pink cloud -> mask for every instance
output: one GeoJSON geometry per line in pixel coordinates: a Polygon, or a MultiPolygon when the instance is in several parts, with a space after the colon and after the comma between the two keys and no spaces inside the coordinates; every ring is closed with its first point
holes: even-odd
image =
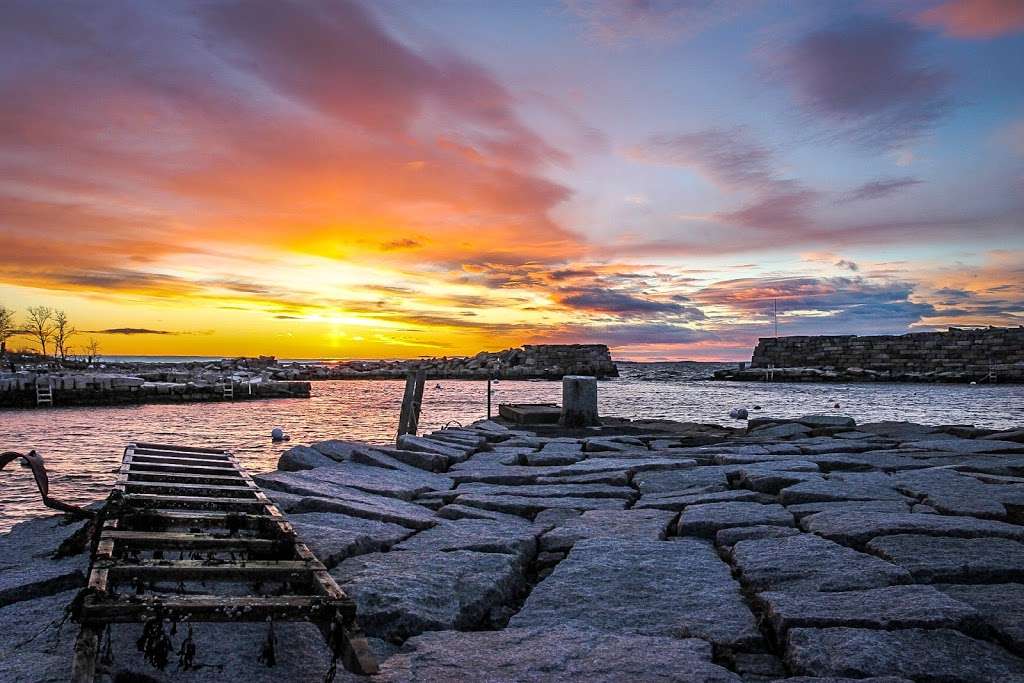
{"type": "Polygon", "coordinates": [[[1024,4],[1019,0],[948,0],[941,4],[918,14],[916,20],[923,25],[940,27],[949,36],[974,39],[991,38],[1012,34],[1024,29],[1024,4]]]}

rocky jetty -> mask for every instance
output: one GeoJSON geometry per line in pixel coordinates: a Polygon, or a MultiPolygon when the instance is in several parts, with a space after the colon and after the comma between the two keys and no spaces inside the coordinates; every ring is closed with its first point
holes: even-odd
{"type": "Polygon", "coordinates": [[[411,360],[385,361],[345,361],[327,364],[295,364],[280,374],[281,378],[311,379],[402,379],[410,370],[424,370],[429,379],[560,379],[566,375],[584,375],[602,378],[617,377],[619,373],[606,345],[596,344],[576,345],[527,345],[495,352],[483,351],[473,356],[461,357],[423,358],[411,360]]]}
{"type": "Polygon", "coordinates": [[[754,381],[792,381],[815,382],[856,381],[963,383],[1024,383],[1024,327],[1014,328],[962,329],[952,328],[945,332],[914,333],[896,336],[793,336],[759,339],[749,366],[721,370],[714,373],[715,379],[754,381]]]}
{"type": "Polygon", "coordinates": [[[216,362],[170,364],[166,366],[142,363],[108,363],[80,369],[53,369],[41,366],[23,368],[12,372],[0,372],[0,407],[31,407],[38,405],[39,387],[48,388],[53,405],[110,405],[140,403],[157,403],[309,397],[310,383],[279,378],[275,359],[249,359],[241,358],[216,362]]]}
{"type": "MultiPolygon", "coordinates": [[[[996,433],[967,426],[930,426],[899,422],[859,424],[841,415],[811,415],[795,420],[751,419],[746,429],[605,420],[605,427],[574,432],[528,431],[491,421],[404,439],[396,449],[338,440],[293,447],[282,454],[278,471],[256,477],[357,604],[361,621],[381,661],[380,681],[635,681],[839,683],[858,680],[892,683],[946,681],[995,682],[1024,681],[1024,429],[996,433]]],[[[84,579],[85,555],[52,556],[77,527],[49,518],[20,524],[0,540],[0,626],[10,635],[0,647],[0,681],[63,681],[67,678],[75,629],[56,625],[84,579]]],[[[144,680],[213,681],[229,675],[249,681],[322,680],[329,663],[318,632],[308,625],[277,625],[278,665],[270,670],[256,661],[267,628],[195,626],[198,670],[160,672],[142,661],[134,645],[141,626],[113,628],[110,645],[115,668],[151,677],[144,680]]],[[[359,680],[342,671],[338,681],[359,680]]]]}

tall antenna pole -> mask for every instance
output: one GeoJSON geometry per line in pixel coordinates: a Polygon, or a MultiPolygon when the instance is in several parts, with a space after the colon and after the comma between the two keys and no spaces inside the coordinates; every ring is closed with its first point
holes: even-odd
{"type": "Polygon", "coordinates": [[[778,329],[777,306],[777,299],[773,299],[774,336],[777,340],[778,336],[778,329]]]}

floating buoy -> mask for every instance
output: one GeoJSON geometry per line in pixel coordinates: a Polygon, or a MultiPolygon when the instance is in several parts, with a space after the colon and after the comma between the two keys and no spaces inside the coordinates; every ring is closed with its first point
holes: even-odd
{"type": "Polygon", "coordinates": [[[733,419],[742,420],[747,419],[748,415],[748,410],[744,407],[735,407],[730,411],[729,416],[733,419]]]}

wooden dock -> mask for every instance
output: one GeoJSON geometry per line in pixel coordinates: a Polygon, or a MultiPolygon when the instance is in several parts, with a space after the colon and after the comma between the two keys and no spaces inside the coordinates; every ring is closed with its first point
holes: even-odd
{"type": "MultiPolygon", "coordinates": [[[[91,683],[96,676],[102,631],[115,623],[145,623],[145,633],[161,634],[165,623],[311,621],[320,629],[332,654],[332,671],[339,661],[350,671],[372,675],[378,666],[357,623],[355,602],[341,590],[324,566],[296,536],[293,528],[230,452],[212,449],[138,443],[126,447],[116,484],[98,521],[88,585],[76,606],[76,620],[82,625],[75,649],[72,682],[91,683]],[[255,596],[252,586],[264,587],[255,596]]],[[[168,656],[154,644],[154,651],[146,657],[160,669],[168,656]]]]}

